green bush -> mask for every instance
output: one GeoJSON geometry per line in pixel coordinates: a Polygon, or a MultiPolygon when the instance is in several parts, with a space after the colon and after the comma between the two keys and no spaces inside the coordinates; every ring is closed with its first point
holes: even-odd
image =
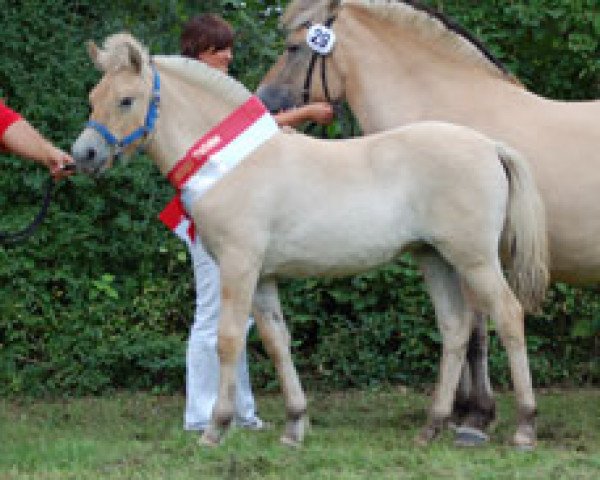
{"type": "MultiPolygon", "coordinates": [[[[145,157],[115,167],[98,182],[76,176],[60,183],[47,220],[32,239],[12,247],[0,248],[0,394],[97,394],[117,388],[151,389],[159,392],[180,390],[183,384],[185,342],[193,311],[192,271],[185,247],[155,219],[174,191],[145,157]]],[[[130,0],[116,2],[0,0],[3,15],[0,66],[0,95],[61,146],[68,149],[87,116],[87,93],[100,77],[85,55],[84,41],[90,38],[100,41],[107,35],[126,28],[144,41],[154,53],[175,53],[182,20],[199,11],[221,11],[239,30],[233,74],[253,89],[279,51],[282,39],[276,28],[276,1],[209,1],[205,2],[130,0]]],[[[293,332],[295,360],[305,380],[324,389],[395,382],[417,385],[434,381],[441,346],[432,310],[411,259],[405,258],[384,268],[347,280],[286,282],[282,289],[283,306],[293,332]]],[[[571,99],[599,97],[598,1],[539,0],[528,2],[428,2],[446,10],[483,40],[532,90],[556,98],[571,99]]],[[[543,315],[528,318],[530,358],[536,384],[599,382],[600,314],[596,290],[557,285],[551,292],[543,315]]],[[[38,207],[46,173],[36,166],[4,155],[1,159],[5,171],[0,180],[0,230],[14,230],[28,222],[38,207]]],[[[276,384],[273,370],[253,330],[250,340],[251,368],[259,386],[272,389],[276,384]]],[[[496,382],[506,383],[509,377],[503,352],[492,330],[491,375],[496,382]]]]}
{"type": "Polygon", "coordinates": [[[600,6],[597,0],[537,0],[519,1],[513,0],[472,2],[463,0],[441,1],[426,2],[445,11],[487,45],[495,55],[533,91],[551,98],[570,100],[595,99],[600,96],[600,6]]]}

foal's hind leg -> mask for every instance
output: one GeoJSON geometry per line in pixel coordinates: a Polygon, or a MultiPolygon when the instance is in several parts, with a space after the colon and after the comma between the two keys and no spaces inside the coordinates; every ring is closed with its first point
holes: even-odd
{"type": "Polygon", "coordinates": [[[428,421],[417,438],[417,442],[421,444],[427,444],[440,432],[451,415],[453,403],[465,356],[468,339],[471,332],[473,321],[473,312],[467,305],[461,287],[459,276],[452,266],[448,263],[437,253],[420,254],[417,258],[424,275],[425,281],[435,309],[438,326],[441,332],[443,340],[443,350],[438,381],[428,421]]]}
{"type": "Polygon", "coordinates": [[[280,304],[277,287],[273,281],[268,283],[259,284],[254,297],[253,312],[262,339],[266,349],[274,363],[278,373],[284,396],[287,415],[286,427],[281,439],[282,443],[294,446],[298,445],[302,442],[308,423],[306,398],[301,386],[299,378],[292,360],[290,349],[290,335],[285,323],[280,304]]]}
{"type": "Polygon", "coordinates": [[[536,406],[529,368],[524,331],[524,315],[522,307],[509,287],[501,271],[499,266],[480,265],[461,273],[476,296],[477,300],[485,310],[487,310],[497,323],[499,335],[508,355],[512,379],[518,406],[518,427],[514,437],[514,443],[521,448],[533,448],[536,442],[535,425],[536,406]]]}

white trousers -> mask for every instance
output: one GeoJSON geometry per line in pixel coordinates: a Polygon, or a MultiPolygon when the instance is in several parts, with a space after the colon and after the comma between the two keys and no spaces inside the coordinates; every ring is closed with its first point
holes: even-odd
{"type": "MultiPolygon", "coordinates": [[[[195,315],[188,342],[186,360],[186,404],[183,427],[187,430],[203,430],[208,425],[218,393],[219,381],[219,361],[217,350],[218,325],[220,310],[220,278],[219,269],[198,239],[193,243],[188,243],[192,259],[194,273],[196,296],[195,315]]],[[[256,420],[255,404],[250,383],[246,348],[244,347],[237,366],[236,399],[236,416],[235,421],[242,425],[251,424],[256,420]]],[[[249,317],[248,331],[254,320],[249,317]]]]}

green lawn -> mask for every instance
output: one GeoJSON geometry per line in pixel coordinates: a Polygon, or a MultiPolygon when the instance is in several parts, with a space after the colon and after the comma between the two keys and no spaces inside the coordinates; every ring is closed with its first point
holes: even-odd
{"type": "Polygon", "coordinates": [[[210,450],[197,445],[197,435],[181,431],[183,398],[124,393],[109,397],[50,402],[0,400],[0,480],[139,479],[312,479],[549,479],[600,479],[600,390],[583,390],[538,392],[539,416],[539,445],[536,451],[527,453],[515,451],[508,443],[513,431],[513,398],[505,393],[499,396],[499,420],[488,446],[473,451],[454,448],[449,432],[431,447],[423,449],[413,446],[412,439],[423,421],[429,400],[426,396],[402,389],[380,391],[347,392],[334,394],[312,394],[311,402],[312,427],[302,448],[295,450],[280,445],[278,441],[283,422],[283,406],[279,396],[258,396],[262,417],[274,424],[274,428],[265,432],[231,431],[220,448],[210,450]]]}

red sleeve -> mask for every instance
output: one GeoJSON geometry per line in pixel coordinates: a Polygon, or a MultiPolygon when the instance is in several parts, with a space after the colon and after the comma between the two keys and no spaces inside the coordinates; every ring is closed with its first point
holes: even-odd
{"type": "Polygon", "coordinates": [[[15,122],[21,119],[21,115],[7,107],[0,101],[0,143],[2,139],[7,128],[15,122]]]}

